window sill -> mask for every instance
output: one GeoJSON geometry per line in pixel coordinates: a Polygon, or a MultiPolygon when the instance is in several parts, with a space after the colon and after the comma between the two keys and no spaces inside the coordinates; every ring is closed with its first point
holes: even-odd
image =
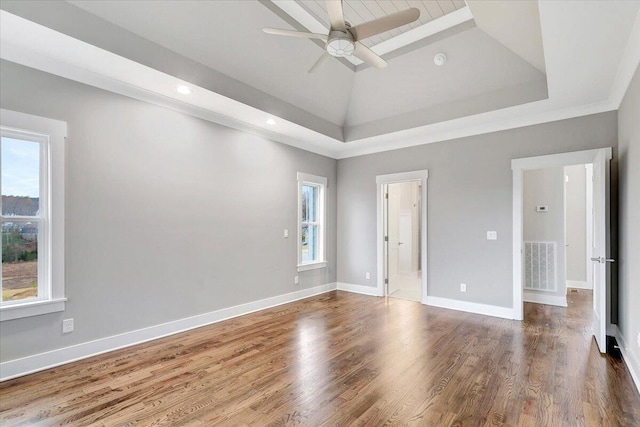
{"type": "Polygon", "coordinates": [[[326,267],[327,262],[325,261],[321,261],[317,262],[307,263],[297,265],[297,271],[299,272],[317,269],[324,268],[326,267]]]}
{"type": "Polygon", "coordinates": [[[65,309],[66,298],[59,298],[57,299],[42,301],[36,301],[22,304],[8,305],[0,308],[0,321],[10,320],[34,316],[56,312],[64,311],[65,309]]]}

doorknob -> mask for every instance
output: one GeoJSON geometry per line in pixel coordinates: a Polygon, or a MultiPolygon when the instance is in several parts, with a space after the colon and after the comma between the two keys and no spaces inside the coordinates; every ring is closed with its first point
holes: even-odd
{"type": "Polygon", "coordinates": [[[615,259],[607,259],[603,257],[597,257],[593,258],[594,257],[590,258],[592,261],[602,263],[607,263],[605,262],[614,263],[615,261],[615,259]]]}
{"type": "Polygon", "coordinates": [[[404,243],[402,242],[398,242],[398,245],[402,245],[404,243]]]}

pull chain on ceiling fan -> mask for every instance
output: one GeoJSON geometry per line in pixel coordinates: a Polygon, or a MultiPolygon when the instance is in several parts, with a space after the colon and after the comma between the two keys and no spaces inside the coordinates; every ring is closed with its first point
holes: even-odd
{"type": "Polygon", "coordinates": [[[337,57],[345,57],[353,55],[366,63],[379,69],[387,66],[387,62],[359,41],[397,28],[415,21],[420,17],[420,11],[416,8],[411,8],[371,21],[352,27],[344,19],[342,0],[327,0],[327,9],[330,25],[330,29],[328,35],[290,30],[270,28],[263,28],[264,33],[304,38],[315,38],[325,41],[325,51],[308,72],[313,74],[330,56],[337,57]]]}

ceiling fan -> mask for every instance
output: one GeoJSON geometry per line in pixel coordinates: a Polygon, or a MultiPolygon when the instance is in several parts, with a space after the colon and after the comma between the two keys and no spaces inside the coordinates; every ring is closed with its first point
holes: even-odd
{"type": "Polygon", "coordinates": [[[361,40],[399,27],[413,22],[419,18],[421,12],[416,8],[411,8],[371,21],[353,27],[344,19],[342,0],[326,0],[327,8],[330,24],[329,35],[290,30],[270,28],[263,28],[264,33],[304,38],[315,38],[325,41],[325,51],[308,72],[313,73],[330,57],[344,57],[352,55],[377,68],[383,68],[387,66],[387,62],[364,45],[361,40]]]}

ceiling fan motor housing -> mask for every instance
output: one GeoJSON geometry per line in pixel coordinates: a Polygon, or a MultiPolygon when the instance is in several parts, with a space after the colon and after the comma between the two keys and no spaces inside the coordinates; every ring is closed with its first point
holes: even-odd
{"type": "Polygon", "coordinates": [[[326,51],[331,55],[335,57],[344,57],[352,55],[355,49],[355,44],[352,35],[348,32],[336,31],[334,30],[329,33],[326,45],[326,51]]]}

